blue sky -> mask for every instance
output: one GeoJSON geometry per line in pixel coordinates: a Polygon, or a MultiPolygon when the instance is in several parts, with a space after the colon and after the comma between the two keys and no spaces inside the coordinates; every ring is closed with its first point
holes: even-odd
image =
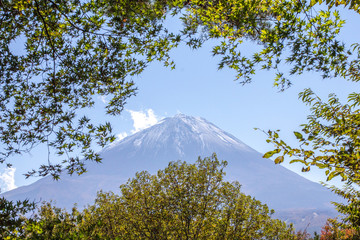
{"type": "MultiPolygon", "coordinates": [[[[176,70],[171,70],[157,63],[150,65],[143,74],[133,79],[138,87],[138,94],[127,101],[126,109],[120,116],[114,117],[105,116],[103,108],[105,99],[99,99],[94,109],[85,113],[99,121],[112,121],[116,134],[123,137],[156,123],[161,118],[173,116],[178,113],[202,117],[235,136],[248,145],[258,151],[264,153],[273,147],[265,142],[266,137],[262,132],[253,130],[257,127],[265,130],[272,129],[281,129],[281,135],[291,143],[296,143],[291,131],[299,129],[299,125],[305,122],[308,111],[307,107],[297,99],[298,93],[304,89],[310,87],[321,97],[326,98],[329,93],[334,92],[342,99],[346,99],[347,94],[354,91],[359,92],[359,84],[348,82],[342,79],[322,79],[318,73],[309,73],[292,78],[295,85],[283,92],[279,92],[277,88],[273,88],[274,73],[265,71],[258,71],[252,83],[243,86],[238,82],[234,81],[236,75],[233,71],[226,69],[218,71],[217,67],[218,59],[211,57],[211,42],[196,50],[192,50],[185,46],[180,46],[171,53],[176,63],[176,70]]],[[[26,171],[37,166],[48,159],[45,147],[38,147],[29,154],[13,157],[14,169],[6,169],[4,165],[0,167],[0,185],[3,191],[9,189],[29,184],[39,179],[36,178],[25,179],[23,175],[26,171]]],[[[360,20],[360,16],[349,11],[342,11],[342,17],[348,21],[340,36],[347,42],[351,43],[358,40],[360,36],[357,25],[360,20]]],[[[324,180],[322,172],[314,170],[308,173],[301,173],[301,165],[283,165],[311,180],[316,181],[324,180]]],[[[249,50],[244,48],[245,53],[249,50]]]]}

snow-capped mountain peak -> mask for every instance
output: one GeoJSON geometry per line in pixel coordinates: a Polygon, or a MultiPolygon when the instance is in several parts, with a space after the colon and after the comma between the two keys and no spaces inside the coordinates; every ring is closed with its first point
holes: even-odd
{"type": "Polygon", "coordinates": [[[184,149],[195,148],[201,151],[198,153],[210,153],[214,152],[218,149],[229,149],[238,148],[244,151],[255,151],[232,135],[222,130],[213,124],[202,118],[188,116],[184,114],[178,114],[173,117],[165,118],[158,123],[144,130],[126,138],[110,147],[111,149],[124,144],[131,144],[136,147],[147,148],[151,148],[155,152],[162,151],[164,146],[169,144],[180,153],[184,151],[184,149]],[[214,145],[218,146],[214,149],[214,145]]]}

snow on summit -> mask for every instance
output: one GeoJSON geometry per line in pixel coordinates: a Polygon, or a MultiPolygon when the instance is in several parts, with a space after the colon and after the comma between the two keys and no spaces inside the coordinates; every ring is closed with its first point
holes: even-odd
{"type": "Polygon", "coordinates": [[[164,146],[160,143],[166,144],[168,141],[172,142],[173,147],[176,148],[179,153],[183,152],[189,143],[194,144],[203,151],[208,152],[214,152],[215,149],[210,149],[208,148],[214,144],[221,148],[238,148],[244,151],[255,151],[249,147],[232,135],[222,130],[213,124],[202,118],[189,116],[182,114],[177,114],[176,116],[163,119],[156,124],[144,130],[124,139],[118,143],[111,146],[110,148],[114,148],[121,143],[132,143],[133,146],[143,147],[146,145],[154,149],[155,152],[158,147],[164,146]]]}

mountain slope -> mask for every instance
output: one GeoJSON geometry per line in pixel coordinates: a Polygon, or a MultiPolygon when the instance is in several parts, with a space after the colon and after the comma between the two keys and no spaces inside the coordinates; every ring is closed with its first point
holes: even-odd
{"type": "Polygon", "coordinates": [[[76,201],[80,207],[92,202],[98,190],[102,189],[106,191],[110,190],[117,191],[119,185],[126,182],[130,178],[134,176],[137,171],[148,170],[151,174],[163,168],[171,161],[182,159],[191,162],[195,162],[198,156],[206,157],[216,152],[219,159],[228,161],[226,180],[238,180],[242,185],[244,192],[255,197],[281,213],[280,217],[285,216],[291,216],[291,212],[297,211],[310,212],[318,211],[327,212],[330,216],[334,215],[330,201],[340,200],[334,195],[321,185],[308,180],[268,159],[262,159],[262,155],[251,148],[230,134],[223,131],[214,125],[203,119],[186,116],[181,114],[171,118],[167,118],[155,125],[115,143],[100,152],[103,159],[103,164],[88,163],[88,172],[81,176],[72,176],[63,175],[61,181],[55,182],[48,176],[28,186],[18,188],[3,194],[6,198],[14,200],[27,198],[39,200],[55,200],[58,206],[70,208],[76,201]]]}

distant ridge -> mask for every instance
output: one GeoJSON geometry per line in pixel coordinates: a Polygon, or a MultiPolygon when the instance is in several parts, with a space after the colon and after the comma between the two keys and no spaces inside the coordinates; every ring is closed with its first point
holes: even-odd
{"type": "Polygon", "coordinates": [[[321,185],[308,180],[268,159],[262,159],[262,155],[232,135],[227,133],[203,118],[187,116],[181,113],[175,116],[164,119],[157,124],[151,127],[127,137],[107,147],[100,152],[103,159],[103,164],[87,163],[88,172],[81,176],[73,176],[61,175],[61,181],[56,182],[50,177],[46,177],[30,185],[17,188],[2,195],[11,200],[16,200],[28,198],[38,200],[55,200],[58,206],[69,208],[76,202],[80,208],[92,202],[98,190],[113,191],[118,192],[118,186],[134,176],[137,171],[148,170],[151,174],[167,166],[168,162],[180,159],[194,163],[199,156],[206,157],[216,152],[219,158],[228,161],[227,173],[226,178],[231,181],[236,180],[240,182],[244,192],[253,196],[265,203],[279,212],[278,216],[286,220],[295,222],[298,228],[306,227],[309,221],[316,222],[315,231],[322,225],[327,217],[332,217],[336,214],[330,202],[340,200],[335,195],[321,185]],[[306,214],[299,219],[294,220],[293,213],[306,214]]]}

